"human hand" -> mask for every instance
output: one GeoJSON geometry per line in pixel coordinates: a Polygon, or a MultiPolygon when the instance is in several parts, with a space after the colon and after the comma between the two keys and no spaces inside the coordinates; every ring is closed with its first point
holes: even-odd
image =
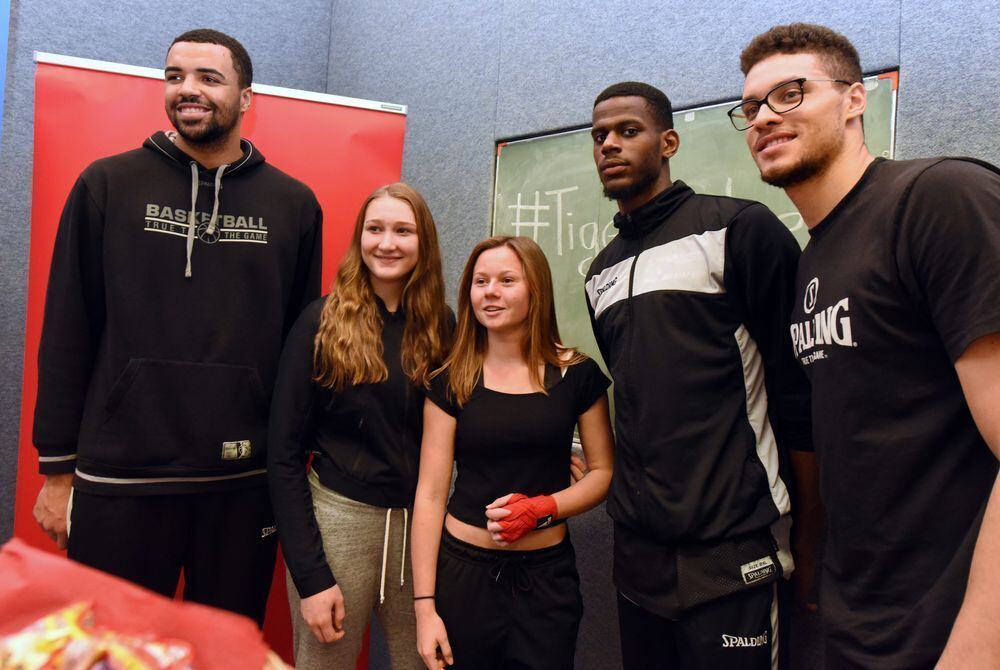
{"type": "Polygon", "coordinates": [[[505,546],[518,540],[530,531],[547,526],[557,518],[557,506],[552,496],[542,495],[529,498],[523,494],[513,493],[497,499],[486,508],[486,515],[488,519],[487,529],[491,534],[491,538],[500,546],[505,546]]]}
{"type": "Polygon", "coordinates": [[[345,634],[343,623],[346,615],[342,592],[339,585],[334,586],[311,596],[302,599],[300,603],[300,613],[316,639],[322,643],[330,643],[339,641],[345,634]]]}
{"type": "Polygon", "coordinates": [[[791,576],[793,599],[795,604],[801,611],[815,614],[818,610],[815,594],[816,560],[813,552],[799,551],[794,552],[795,569],[791,576]]]}
{"type": "Polygon", "coordinates": [[[434,608],[432,600],[426,601],[418,601],[416,609],[417,635],[417,649],[427,670],[442,670],[446,667],[455,664],[444,623],[434,608]]]}
{"type": "Polygon", "coordinates": [[[498,522],[511,514],[511,511],[504,508],[507,503],[515,494],[511,493],[498,498],[486,506],[487,528],[491,535],[491,539],[499,546],[506,546],[510,544],[502,539],[501,534],[503,526],[498,522]]]}
{"type": "Polygon", "coordinates": [[[269,649],[265,658],[264,670],[293,670],[295,669],[284,663],[281,659],[274,651],[269,649]]]}
{"type": "Polygon", "coordinates": [[[571,457],[570,461],[571,485],[575,484],[582,480],[589,471],[585,462],[581,457],[574,453],[571,457]]]}
{"type": "Polygon", "coordinates": [[[42,529],[51,539],[57,543],[59,549],[65,549],[67,545],[67,513],[72,487],[73,473],[67,474],[47,475],[43,485],[37,497],[33,512],[34,517],[42,529]]]}

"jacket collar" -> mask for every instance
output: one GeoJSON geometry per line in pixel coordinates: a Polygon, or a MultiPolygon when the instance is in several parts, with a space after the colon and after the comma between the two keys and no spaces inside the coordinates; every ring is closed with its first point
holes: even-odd
{"type": "Polygon", "coordinates": [[[676,180],[671,186],[657,195],[653,199],[627,214],[617,213],[614,218],[614,224],[623,238],[628,239],[638,239],[657,227],[674,213],[679,206],[694,194],[693,190],[680,180],[676,180]]]}

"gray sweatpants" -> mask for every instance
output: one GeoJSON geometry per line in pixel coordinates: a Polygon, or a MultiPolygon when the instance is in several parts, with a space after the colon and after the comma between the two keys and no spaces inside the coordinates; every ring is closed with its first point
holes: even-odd
{"type": "Polygon", "coordinates": [[[409,555],[409,527],[405,529],[405,557],[404,552],[404,510],[376,507],[352,500],[323,486],[310,469],[309,477],[314,509],[323,540],[325,555],[343,593],[345,605],[344,637],[337,642],[323,644],[316,639],[300,615],[300,600],[291,578],[287,576],[289,601],[292,614],[296,669],[301,670],[354,670],[370,615],[374,611],[385,634],[393,670],[419,670],[424,667],[417,652],[411,569],[409,555]],[[384,601],[380,602],[380,591],[384,592],[384,601]],[[386,541],[387,521],[390,527],[386,541]],[[383,585],[383,555],[385,559],[383,585]]]}

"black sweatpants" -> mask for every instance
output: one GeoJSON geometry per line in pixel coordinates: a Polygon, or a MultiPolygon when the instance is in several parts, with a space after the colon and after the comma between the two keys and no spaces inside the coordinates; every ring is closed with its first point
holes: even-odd
{"type": "Polygon", "coordinates": [[[583,610],[574,550],[568,538],[556,546],[530,551],[512,551],[483,549],[458,540],[444,530],[439,555],[436,585],[436,608],[445,625],[455,662],[450,670],[557,670],[573,668],[577,635],[583,610]]]}
{"type": "Polygon", "coordinates": [[[258,487],[234,491],[176,495],[108,496],[73,491],[68,552],[71,559],[120,577],[167,596],[174,596],[182,569],[185,582],[184,599],[244,614],[262,625],[275,562],[277,537],[267,487],[258,487]]]}
{"type": "Polygon", "coordinates": [[[787,666],[783,661],[784,654],[780,644],[777,585],[770,584],[707,603],[684,613],[679,621],[655,615],[618,593],[618,608],[623,670],[715,670],[721,668],[744,670],[775,670],[787,666]]]}

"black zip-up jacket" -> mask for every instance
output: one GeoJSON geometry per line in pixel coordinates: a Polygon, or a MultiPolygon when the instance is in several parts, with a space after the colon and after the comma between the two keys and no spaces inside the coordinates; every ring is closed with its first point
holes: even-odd
{"type": "MultiPolygon", "coordinates": [[[[696,194],[680,181],[630,214],[615,216],[619,234],[594,260],[586,278],[586,293],[596,339],[614,381],[616,442],[615,469],[607,509],[616,522],[616,550],[645,543],[670,550],[750,536],[776,524],[774,553],[786,571],[790,569],[787,540],[790,503],[778,447],[811,450],[808,385],[792,354],[788,327],[799,248],[791,234],[765,206],[750,201],[696,194]]],[[[653,595],[642,591],[661,590],[642,574],[655,569],[638,561],[616,561],[616,583],[625,595],[651,610],[670,610],[641,600],[653,595]]],[[[672,566],[654,568],[659,572],[674,570],[672,566]]]]}
{"type": "Polygon", "coordinates": [[[313,301],[303,312],[288,337],[282,356],[271,410],[268,464],[271,496],[284,558],[301,597],[309,597],[337,583],[328,565],[313,510],[311,493],[305,475],[309,456],[322,485],[358,502],[385,508],[412,508],[417,479],[425,392],[412,384],[402,369],[401,353],[406,317],[402,307],[391,314],[376,297],[382,324],[381,339],[388,378],[380,383],[348,385],[338,392],[314,382],[314,342],[326,298],[313,301]]]}
{"type": "Polygon", "coordinates": [[[245,139],[240,161],[209,172],[175,146],[164,133],[156,133],[138,149],[96,161],[83,172],[72,189],[60,219],[49,280],[39,355],[39,384],[33,431],[42,474],[75,473],[74,486],[80,490],[118,495],[180,493],[264,485],[266,424],[270,397],[283,340],[301,309],[319,294],[321,251],[321,210],[310,188],[264,162],[264,157],[245,139]]]}

